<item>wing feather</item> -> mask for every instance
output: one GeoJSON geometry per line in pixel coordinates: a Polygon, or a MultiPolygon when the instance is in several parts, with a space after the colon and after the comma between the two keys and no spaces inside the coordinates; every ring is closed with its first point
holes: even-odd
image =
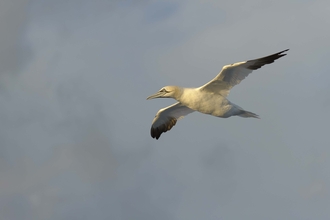
{"type": "Polygon", "coordinates": [[[225,65],[217,76],[209,82],[199,88],[202,90],[209,91],[209,92],[218,93],[226,97],[229,93],[230,89],[241,82],[244,79],[254,70],[258,69],[267,64],[273,63],[277,59],[286,55],[287,54],[282,54],[290,49],[288,49],[277,53],[264,57],[252,60],[234,63],[235,64],[225,65]]]}
{"type": "Polygon", "coordinates": [[[185,106],[179,102],[178,102],[174,104],[165,108],[159,110],[153,120],[150,132],[152,138],[160,139],[159,138],[162,133],[169,131],[172,127],[176,124],[177,120],[181,119],[186,115],[191,113],[195,111],[185,106]]]}

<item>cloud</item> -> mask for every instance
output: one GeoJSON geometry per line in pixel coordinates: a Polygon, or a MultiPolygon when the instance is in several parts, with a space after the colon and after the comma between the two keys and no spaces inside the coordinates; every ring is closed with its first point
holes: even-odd
{"type": "MultiPolygon", "coordinates": [[[[5,14],[11,28],[0,43],[1,51],[20,51],[18,58],[10,59],[2,52],[0,58],[2,77],[0,99],[0,174],[4,177],[0,181],[0,218],[48,219],[133,219],[266,219],[272,216],[277,219],[297,219],[327,216],[329,178],[323,167],[329,167],[325,154],[329,155],[325,115],[327,110],[322,103],[327,99],[322,92],[328,77],[326,62],[329,31],[325,28],[328,16],[325,1],[297,3],[279,2],[266,3],[259,1],[237,4],[232,2],[198,1],[163,2],[143,1],[139,2],[121,1],[71,2],[33,1],[28,6],[21,1],[4,3],[5,14]],[[220,119],[196,113],[189,115],[158,141],[152,140],[149,135],[150,123],[157,110],[173,102],[173,100],[158,100],[147,102],[145,98],[164,85],[198,86],[213,78],[224,64],[261,56],[287,48],[291,49],[286,57],[254,73],[230,93],[230,100],[262,116],[262,120],[256,121],[238,118],[220,119]],[[20,73],[7,76],[10,71],[20,73]],[[21,9],[19,16],[12,15],[21,9]]],[[[0,22],[1,28],[8,24],[0,22]]]]}
{"type": "Polygon", "coordinates": [[[23,36],[24,36],[26,30],[28,5],[28,1],[19,0],[17,1],[10,1],[6,0],[1,2],[0,13],[0,30],[2,30],[2,35],[0,39],[0,71],[1,75],[6,74],[14,75],[18,73],[27,63],[32,57],[31,50],[28,45],[23,36]]]}

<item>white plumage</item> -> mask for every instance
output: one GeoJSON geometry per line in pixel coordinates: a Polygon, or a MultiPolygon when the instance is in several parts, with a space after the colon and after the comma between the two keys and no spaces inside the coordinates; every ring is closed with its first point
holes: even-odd
{"type": "Polygon", "coordinates": [[[148,97],[147,99],[162,98],[175,98],[178,102],[172,105],[158,111],[152,123],[151,130],[151,137],[158,139],[162,133],[171,129],[176,123],[180,119],[186,115],[196,111],[218,117],[226,118],[232,116],[260,118],[255,114],[245,110],[231,102],[226,98],[228,95],[231,88],[238,84],[254,70],[261,68],[263,65],[272,63],[277,59],[285,55],[284,52],[288,51],[288,49],[262,58],[240,62],[228,65],[225,65],[217,76],[209,82],[198,88],[186,88],[175,86],[168,86],[164,87],[155,94],[148,97]]]}

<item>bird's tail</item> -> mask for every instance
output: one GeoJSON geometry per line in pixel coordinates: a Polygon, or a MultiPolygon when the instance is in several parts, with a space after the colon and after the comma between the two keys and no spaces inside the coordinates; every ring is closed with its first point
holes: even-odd
{"type": "Polygon", "coordinates": [[[248,111],[242,110],[236,115],[238,116],[246,118],[251,117],[260,119],[258,115],[254,113],[248,111]]]}

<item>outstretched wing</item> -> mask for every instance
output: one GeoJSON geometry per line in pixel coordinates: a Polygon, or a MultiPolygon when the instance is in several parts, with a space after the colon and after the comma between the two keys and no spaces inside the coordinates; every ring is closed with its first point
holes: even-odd
{"type": "Polygon", "coordinates": [[[163,132],[167,132],[169,130],[176,124],[177,120],[181,119],[186,115],[191,113],[195,111],[183,105],[179,102],[178,102],[174,104],[165,108],[159,110],[156,115],[152,123],[151,130],[150,129],[151,137],[154,138],[159,139],[159,138],[163,132]]]}
{"type": "Polygon", "coordinates": [[[202,90],[209,91],[209,92],[218,93],[226,97],[229,93],[230,89],[241,82],[244,79],[254,70],[258,69],[267,64],[273,63],[277,59],[287,54],[282,54],[290,49],[288,49],[262,58],[235,63],[229,65],[225,65],[217,76],[209,82],[199,88],[202,90]]]}

